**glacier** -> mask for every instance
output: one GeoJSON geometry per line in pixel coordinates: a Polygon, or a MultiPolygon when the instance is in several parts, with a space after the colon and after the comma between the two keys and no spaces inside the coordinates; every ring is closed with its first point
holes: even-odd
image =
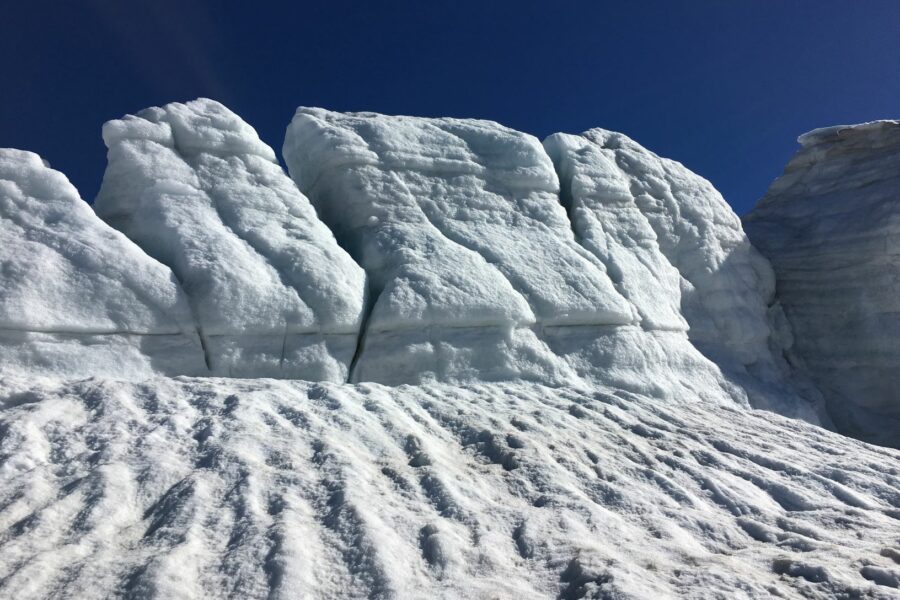
{"type": "Polygon", "coordinates": [[[64,376],[146,377],[158,372],[201,376],[205,371],[201,348],[185,295],[170,271],[146,255],[139,247],[99,219],[63,174],[52,169],[34,153],[0,148],[0,308],[0,369],[64,376]]]}
{"type": "Polygon", "coordinates": [[[900,126],[892,121],[822,129],[802,136],[798,154],[743,224],[710,182],[619,133],[597,129],[539,139],[488,120],[394,116],[299,107],[287,127],[282,152],[287,171],[252,126],[217,101],[202,99],[145,109],[103,125],[108,164],[93,207],[36,153],[0,149],[0,597],[218,597],[767,598],[897,597],[900,586],[900,426],[894,245],[900,126]]]}
{"type": "Polygon", "coordinates": [[[900,242],[900,121],[883,121],[850,126],[826,127],[799,137],[801,147],[755,209],[745,218],[745,226],[754,244],[769,258],[778,275],[778,298],[792,327],[794,342],[788,353],[793,361],[811,375],[826,398],[828,411],[839,430],[860,438],[900,447],[900,270],[898,266],[900,242]]]}

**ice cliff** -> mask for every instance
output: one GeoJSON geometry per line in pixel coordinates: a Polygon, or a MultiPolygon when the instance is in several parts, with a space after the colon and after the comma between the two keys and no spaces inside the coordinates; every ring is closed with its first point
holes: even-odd
{"type": "Polygon", "coordinates": [[[152,108],[109,122],[103,128],[109,163],[92,213],[68,182],[30,153],[3,151],[3,276],[1,369],[46,374],[140,379],[150,374],[255,377],[404,384],[521,381],[585,388],[601,384],[664,398],[691,398],[764,408],[866,435],[875,415],[896,419],[896,361],[889,252],[883,252],[890,231],[891,149],[897,141],[894,124],[821,131],[803,137],[804,148],[747,223],[779,274],[777,298],[772,267],[751,245],[738,219],[710,183],[673,161],[658,157],[623,135],[595,128],[580,135],[556,134],[543,141],[486,120],[404,117],[299,108],[288,127],[283,150],[290,177],[250,126],[218,102],[203,99],[152,108]],[[865,302],[843,294],[818,294],[829,270],[855,263],[847,253],[820,253],[816,249],[846,211],[841,194],[863,187],[867,195],[848,209],[861,215],[840,233],[866,266],[861,279],[842,278],[865,302]],[[829,398],[830,418],[820,409],[821,394],[806,378],[810,373],[829,398]],[[828,335],[848,341],[841,353],[828,335]]]}
{"type": "Polygon", "coordinates": [[[53,375],[100,376],[139,378],[162,372],[184,374],[205,374],[200,344],[185,295],[170,270],[145,254],[143,250],[99,219],[62,173],[52,169],[34,153],[0,148],[0,369],[53,375]]]}
{"type": "Polygon", "coordinates": [[[332,234],[317,218],[312,207],[278,165],[273,150],[261,142],[253,129],[221,104],[205,99],[186,104],[174,103],[106,123],[102,136],[109,149],[109,162],[95,206],[98,215],[130,237],[151,256],[170,268],[186,293],[205,347],[210,372],[217,375],[256,377],[276,376],[314,380],[345,381],[356,347],[365,290],[364,273],[336,243],[332,234]]]}
{"type": "Polygon", "coordinates": [[[709,182],[620,134],[598,129],[543,140],[488,121],[402,117],[298,108],[282,147],[288,174],[249,124],[220,104],[204,99],[151,108],[104,125],[109,165],[92,209],[63,175],[30,152],[0,149],[0,597],[293,598],[895,598],[900,585],[900,453],[815,426],[820,425],[888,446],[900,444],[897,254],[900,129],[895,121],[816,131],[801,137],[802,148],[744,226],[709,182]]]}
{"type": "Polygon", "coordinates": [[[774,285],[769,265],[751,248],[737,218],[711,185],[674,162],[663,160],[624,137],[596,130],[581,136],[552,136],[543,147],[536,138],[486,121],[392,117],[369,113],[346,114],[300,107],[288,129],[283,153],[292,176],[340,241],[368,272],[372,305],[353,379],[386,383],[527,379],[552,383],[603,382],[646,393],[732,400],[772,405],[814,419],[805,403],[784,387],[781,395],[757,393],[738,383],[748,366],[759,367],[769,385],[783,385],[784,375],[768,348],[770,331],[765,308],[774,285]]]}
{"type": "Polygon", "coordinates": [[[800,137],[801,147],[752,213],[745,218],[745,226],[754,244],[768,257],[776,271],[778,282],[777,297],[793,329],[794,343],[788,354],[797,367],[809,371],[825,396],[829,413],[842,431],[867,439],[900,447],[900,223],[900,121],[883,121],[815,130],[800,137]]]}

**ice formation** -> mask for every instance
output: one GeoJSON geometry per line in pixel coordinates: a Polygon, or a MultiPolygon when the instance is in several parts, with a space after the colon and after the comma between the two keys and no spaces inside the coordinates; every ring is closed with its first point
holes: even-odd
{"type": "Polygon", "coordinates": [[[751,245],[737,217],[711,183],[676,162],[655,155],[622,134],[594,128],[580,135],[554,134],[543,142],[560,175],[562,203],[566,206],[576,235],[584,247],[600,259],[621,293],[634,305],[643,328],[665,338],[666,353],[677,349],[686,357],[684,335],[735,382],[741,383],[755,405],[815,421],[817,394],[801,381],[794,381],[781,357],[782,332],[773,321],[771,303],[775,285],[771,266],[751,245]],[[795,396],[802,392],[810,399],[809,403],[795,396]]]}
{"type": "Polygon", "coordinates": [[[368,113],[347,114],[299,108],[289,128],[283,153],[293,178],[314,203],[323,219],[369,274],[373,303],[354,379],[392,383],[440,380],[525,378],[562,383],[578,376],[540,340],[540,328],[579,325],[625,325],[635,320],[630,307],[614,288],[601,265],[576,244],[564,212],[557,199],[558,182],[551,163],[536,138],[486,121],[392,117],[368,113]]]}
{"type": "MultiPolygon", "coordinates": [[[[492,380],[524,378],[553,383],[606,382],[649,393],[676,395],[686,392],[709,398],[731,397],[746,403],[746,394],[688,342],[683,311],[692,317],[697,339],[707,347],[730,348],[715,355],[744,365],[770,359],[765,297],[771,293],[772,277],[764,259],[753,253],[736,217],[709,184],[674,163],[664,162],[629,141],[632,188],[645,212],[643,232],[600,212],[571,223],[560,200],[559,178],[548,153],[534,137],[486,121],[385,116],[371,113],[342,114],[315,108],[299,108],[288,130],[283,153],[292,176],[340,241],[369,273],[373,304],[353,377],[355,381],[403,382],[492,380]],[[598,218],[621,240],[615,259],[600,249],[602,229],[586,222],[598,218]],[[637,246],[650,240],[643,254],[637,246]],[[664,210],[679,211],[669,218],[664,210]]],[[[608,160],[596,143],[597,154],[582,163],[591,171],[577,176],[601,186],[608,160]]],[[[569,177],[570,161],[562,145],[574,136],[553,136],[547,143],[569,177]]]]}
{"type": "Polygon", "coordinates": [[[50,168],[38,155],[20,150],[0,149],[0,369],[54,375],[141,378],[157,372],[177,374],[204,374],[205,365],[187,301],[169,269],[146,256],[136,245],[99,219],[63,174],[50,168]]]}
{"type": "Polygon", "coordinates": [[[783,415],[820,423],[818,383],[828,400],[829,414],[843,431],[890,446],[900,436],[896,245],[900,217],[892,205],[900,183],[900,128],[895,121],[816,131],[801,138],[803,147],[746,223],[752,238],[776,268],[752,248],[738,220],[709,182],[617,134],[599,129],[538,139],[487,121],[401,117],[300,108],[288,129],[284,152],[293,182],[249,125],[217,102],[202,100],[146,110],[104,126],[109,162],[94,213],[65,178],[29,152],[0,149],[0,597],[70,597],[631,598],[684,597],[895,598],[900,587],[900,455],[783,415]]]}
{"type": "Polygon", "coordinates": [[[98,215],[130,237],[150,255],[171,268],[188,296],[213,374],[254,377],[273,376],[344,382],[355,350],[362,316],[365,290],[365,274],[336,243],[330,231],[318,219],[313,208],[279,166],[273,152],[248,124],[217,102],[203,99],[185,104],[174,103],[106,123],[102,131],[110,160],[95,205],[98,215]]]}
{"type": "Polygon", "coordinates": [[[884,121],[821,129],[800,136],[801,147],[755,209],[744,220],[753,243],[770,259],[778,277],[778,297],[795,335],[790,355],[799,368],[807,368],[827,399],[830,415],[842,431],[867,439],[900,447],[900,210],[900,121],[884,121]]]}

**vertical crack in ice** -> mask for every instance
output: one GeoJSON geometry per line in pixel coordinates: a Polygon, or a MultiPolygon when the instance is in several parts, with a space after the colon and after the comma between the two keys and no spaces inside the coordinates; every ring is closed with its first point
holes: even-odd
{"type": "Polygon", "coordinates": [[[646,329],[645,321],[640,310],[635,304],[624,289],[621,270],[589,247],[585,242],[578,229],[573,218],[574,200],[570,179],[565,177],[560,164],[551,157],[542,143],[543,150],[550,158],[560,183],[560,190],[558,196],[559,201],[565,210],[566,215],[574,240],[583,250],[596,259],[604,267],[604,272],[610,280],[615,290],[634,310],[639,320],[638,325],[646,329]]]}
{"type": "Polygon", "coordinates": [[[369,329],[369,320],[381,293],[373,294],[371,288],[371,279],[367,276],[365,284],[364,311],[356,341],[356,347],[352,358],[348,368],[347,378],[346,383],[353,383],[355,379],[355,371],[360,358],[364,350],[365,342],[369,329]]]}

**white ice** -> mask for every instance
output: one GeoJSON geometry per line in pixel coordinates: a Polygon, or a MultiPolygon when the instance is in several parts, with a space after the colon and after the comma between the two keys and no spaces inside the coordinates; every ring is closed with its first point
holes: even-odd
{"type": "Polygon", "coordinates": [[[213,373],[225,375],[268,376],[343,381],[347,376],[362,318],[365,290],[365,274],[337,244],[331,232],[319,221],[311,205],[277,164],[273,150],[262,142],[251,127],[218,102],[202,99],[184,104],[174,103],[106,123],[102,131],[110,160],[95,205],[98,214],[139,244],[148,254],[171,267],[188,296],[205,343],[213,373]]]}
{"type": "MultiPolygon", "coordinates": [[[[620,292],[637,308],[644,331],[686,332],[691,342],[734,384],[745,389],[752,404],[818,423],[820,395],[806,381],[795,381],[781,355],[785,333],[777,320],[779,307],[770,305],[774,292],[774,275],[769,264],[751,245],[738,218],[712,184],[675,161],[659,157],[622,134],[594,128],[580,135],[554,134],[543,142],[561,177],[561,197],[579,241],[603,262],[620,292]]],[[[668,333],[664,345],[669,353],[680,352],[684,364],[673,372],[690,372],[692,380],[713,379],[707,362],[693,355],[676,333],[668,333]]],[[[661,362],[655,356],[648,364],[661,362]]]]}
{"type": "Polygon", "coordinates": [[[134,243],[99,219],[63,174],[48,167],[38,155],[20,150],[0,149],[0,370],[79,376],[142,377],[156,373],[201,374],[206,370],[188,304],[170,270],[144,254],[134,243]]]}

